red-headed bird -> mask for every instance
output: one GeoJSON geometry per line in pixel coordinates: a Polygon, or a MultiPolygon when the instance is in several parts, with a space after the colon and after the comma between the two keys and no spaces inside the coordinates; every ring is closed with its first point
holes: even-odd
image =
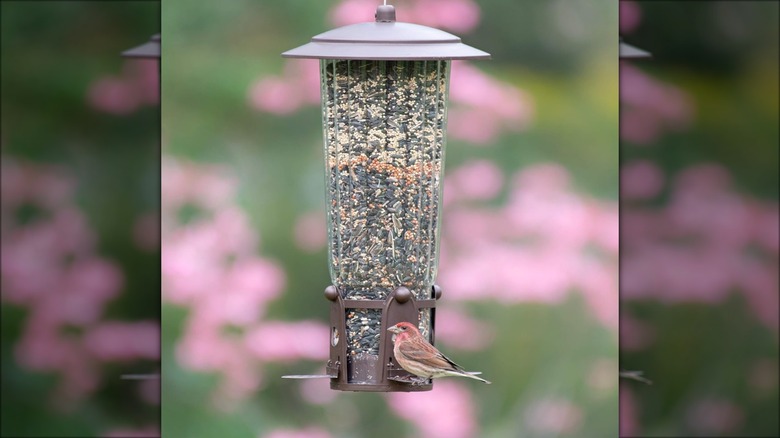
{"type": "Polygon", "coordinates": [[[471,378],[489,384],[490,382],[466,371],[461,367],[445,356],[425,339],[414,325],[408,322],[400,322],[387,330],[393,333],[394,353],[397,363],[405,370],[421,378],[428,379],[450,376],[459,376],[471,378]]]}

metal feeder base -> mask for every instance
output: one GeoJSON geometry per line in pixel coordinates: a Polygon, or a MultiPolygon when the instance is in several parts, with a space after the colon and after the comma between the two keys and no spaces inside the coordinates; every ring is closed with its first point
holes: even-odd
{"type": "Polygon", "coordinates": [[[386,329],[404,320],[419,325],[419,309],[431,308],[431,343],[434,343],[435,305],[436,301],[441,295],[441,288],[435,284],[432,289],[434,299],[416,300],[408,288],[402,286],[396,289],[383,300],[353,300],[343,299],[335,286],[329,286],[325,291],[325,296],[331,303],[330,319],[331,323],[330,346],[330,359],[326,365],[326,375],[308,375],[282,376],[286,378],[331,378],[331,389],[345,391],[368,392],[407,392],[428,391],[432,389],[432,381],[419,378],[409,373],[396,364],[393,352],[392,335],[386,329]],[[346,314],[348,309],[382,309],[381,319],[379,355],[365,355],[360,358],[350,357],[347,350],[346,314]]]}

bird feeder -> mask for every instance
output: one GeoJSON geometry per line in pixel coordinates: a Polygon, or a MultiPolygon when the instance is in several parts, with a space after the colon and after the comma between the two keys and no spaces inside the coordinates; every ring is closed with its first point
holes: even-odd
{"type": "Polygon", "coordinates": [[[649,52],[623,42],[622,37],[619,37],[619,59],[645,59],[653,57],[649,52]]]}
{"type": "Polygon", "coordinates": [[[441,289],[435,283],[439,252],[441,201],[450,63],[457,59],[489,59],[489,54],[466,45],[456,36],[433,28],[396,21],[394,6],[381,5],[376,10],[375,21],[341,27],[313,37],[310,43],[283,53],[283,57],[320,59],[329,265],[332,284],[324,292],[331,305],[330,358],[324,376],[284,376],[289,377],[329,377],[332,389],[354,391],[424,391],[432,389],[432,382],[417,383],[394,361],[392,340],[387,328],[401,321],[417,324],[422,334],[433,344],[436,299],[441,296],[441,289]]]}
{"type": "Polygon", "coordinates": [[[153,34],[148,42],[145,43],[127,50],[121,53],[122,57],[133,58],[140,58],[161,59],[161,34],[153,34]]]}
{"type": "MultiPolygon", "coordinates": [[[[151,36],[150,40],[143,44],[121,52],[121,56],[127,58],[150,59],[161,60],[161,34],[158,33],[151,36]]],[[[145,374],[122,374],[119,378],[126,380],[141,380],[160,379],[160,373],[147,373],[145,374]]]]}

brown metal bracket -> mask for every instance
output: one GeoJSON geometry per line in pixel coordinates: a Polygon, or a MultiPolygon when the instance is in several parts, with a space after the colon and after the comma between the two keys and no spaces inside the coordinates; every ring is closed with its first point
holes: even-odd
{"type": "Polygon", "coordinates": [[[419,325],[419,309],[431,308],[431,340],[433,344],[435,329],[435,303],[441,296],[441,287],[434,285],[431,292],[435,298],[418,300],[410,290],[403,286],[397,288],[383,300],[351,300],[343,298],[336,287],[332,285],[325,289],[325,297],[331,302],[330,319],[331,323],[329,339],[330,347],[330,356],[324,375],[306,375],[284,376],[282,378],[331,378],[331,389],[346,391],[397,392],[429,391],[433,388],[430,380],[424,380],[412,375],[398,366],[394,358],[392,336],[386,329],[399,322],[406,321],[419,325]],[[380,332],[379,355],[364,354],[360,357],[350,356],[347,349],[346,317],[348,309],[382,309],[380,332]]]}

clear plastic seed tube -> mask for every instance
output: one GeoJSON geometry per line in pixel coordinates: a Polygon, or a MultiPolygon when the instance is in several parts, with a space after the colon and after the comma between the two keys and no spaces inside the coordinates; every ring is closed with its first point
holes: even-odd
{"type": "MultiPolygon", "coordinates": [[[[321,68],[329,247],[330,277],[345,299],[383,299],[398,286],[408,287],[417,299],[430,299],[438,263],[440,205],[445,141],[447,91],[449,75],[449,61],[399,61],[321,60],[321,68]]],[[[348,309],[346,319],[349,359],[379,354],[381,309],[348,309]]],[[[425,337],[430,337],[430,309],[420,310],[420,328],[425,337]]]]}

